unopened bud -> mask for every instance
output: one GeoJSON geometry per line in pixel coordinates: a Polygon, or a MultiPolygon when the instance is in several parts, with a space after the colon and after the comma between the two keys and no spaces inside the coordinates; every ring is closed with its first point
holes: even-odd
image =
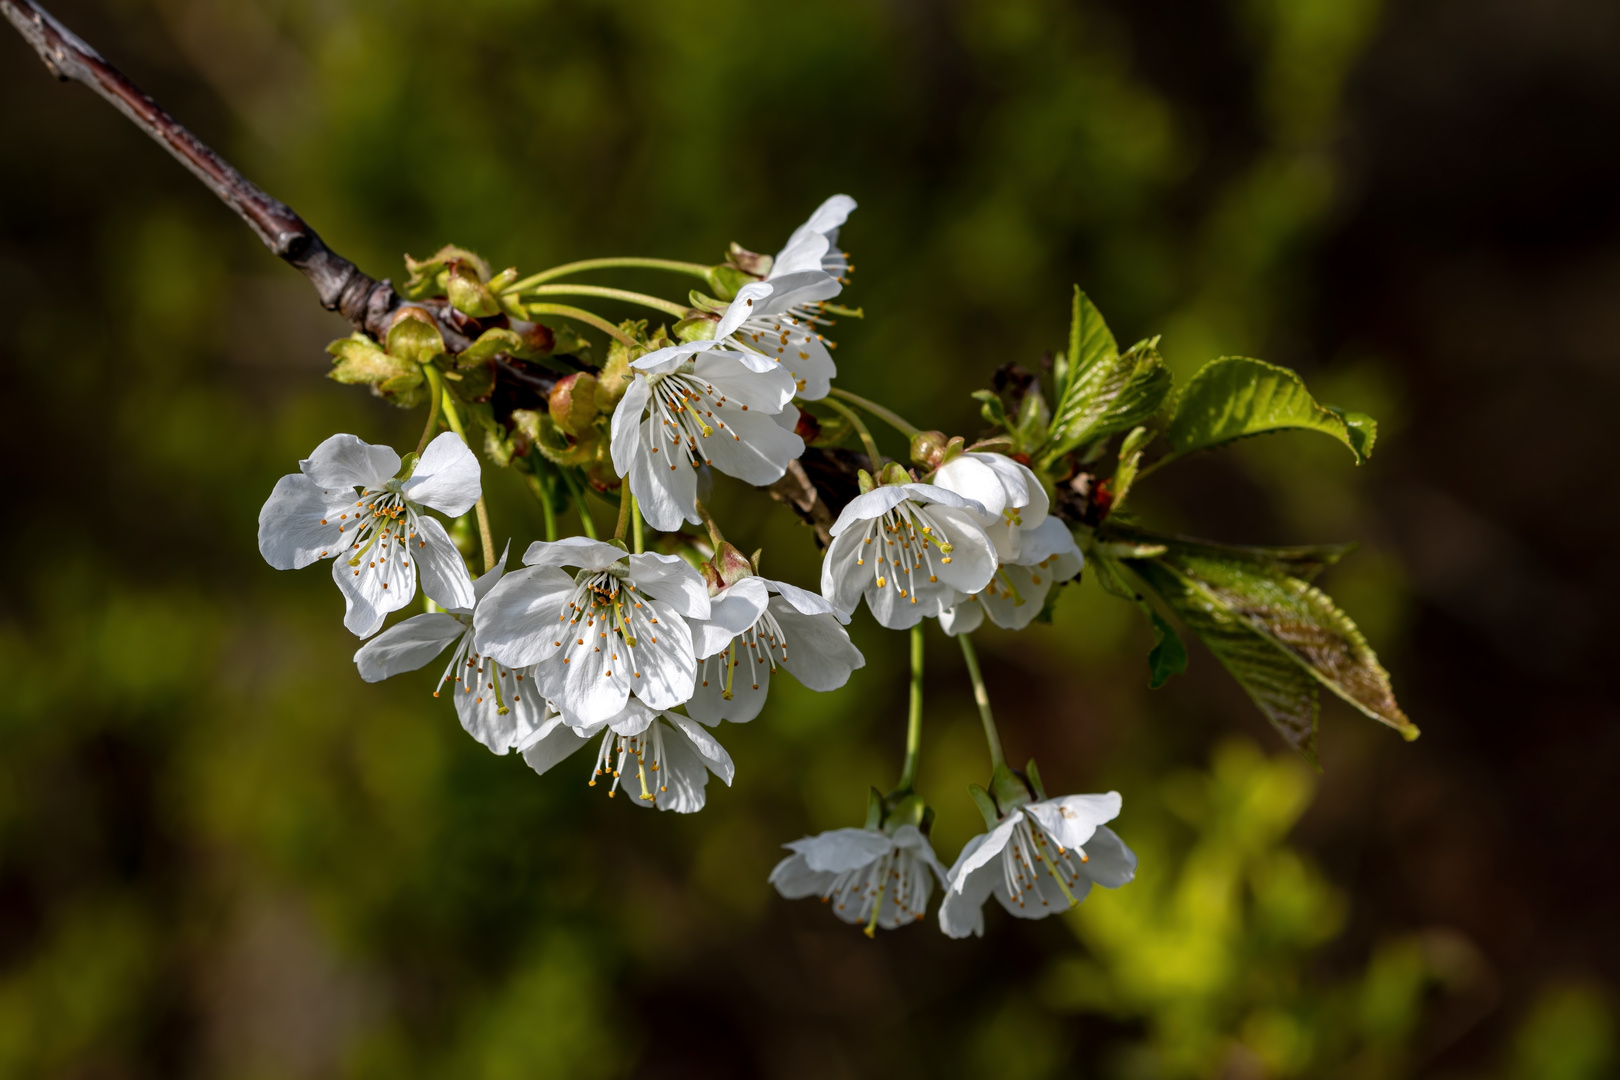
{"type": "Polygon", "coordinates": [[[559,429],[577,437],[590,428],[600,411],[597,395],[598,383],[594,376],[588,373],[579,373],[560,378],[550,393],[547,404],[552,419],[559,429]]]}
{"type": "Polygon", "coordinates": [[[729,586],[745,578],[753,575],[753,566],[749,559],[736,548],[727,542],[722,542],[713,559],[713,563],[725,585],[729,586]]]}
{"type": "Polygon", "coordinates": [[[947,442],[946,436],[941,431],[921,431],[911,437],[910,448],[910,458],[918,466],[927,470],[934,470],[942,462],[947,442]]]}

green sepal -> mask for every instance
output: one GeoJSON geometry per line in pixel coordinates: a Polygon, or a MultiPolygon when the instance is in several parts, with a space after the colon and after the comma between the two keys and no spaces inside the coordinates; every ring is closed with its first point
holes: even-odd
{"type": "Polygon", "coordinates": [[[867,814],[864,828],[875,832],[881,829],[883,819],[884,803],[884,796],[873,786],[869,791],[867,814]]]}
{"type": "Polygon", "coordinates": [[[1352,451],[1358,465],[1368,457],[1376,439],[1376,422],[1364,414],[1347,412],[1318,404],[1297,374],[1288,368],[1245,357],[1223,357],[1204,365],[1179,395],[1165,436],[1175,457],[1257,434],[1290,429],[1312,430],[1334,437],[1352,451]]]}
{"type": "Polygon", "coordinates": [[[401,296],[408,300],[421,300],[445,294],[445,273],[448,266],[455,263],[464,263],[469,265],[478,273],[480,280],[488,278],[491,272],[486,261],[471,251],[447,244],[427,260],[417,260],[406,254],[405,263],[411,276],[399,290],[401,296]]]}
{"type": "Polygon", "coordinates": [[[475,318],[483,318],[499,314],[502,308],[494,294],[484,282],[477,269],[468,263],[458,262],[448,266],[445,282],[446,293],[452,305],[460,311],[475,318]]]}
{"type": "Polygon", "coordinates": [[[992,774],[991,791],[997,805],[1003,815],[1031,801],[1032,793],[1028,783],[1004,763],[997,766],[992,774]]]}
{"type": "Polygon", "coordinates": [[[445,350],[443,338],[432,316],[420,308],[404,307],[396,314],[386,336],[387,353],[396,358],[414,364],[430,363],[445,350]]]}
{"type": "Polygon", "coordinates": [[[857,478],[859,489],[862,494],[866,494],[875,489],[877,485],[870,473],[863,469],[858,471],[857,478]]]}
{"type": "Polygon", "coordinates": [[[723,315],[728,307],[727,303],[694,289],[689,291],[689,304],[694,309],[716,315],[723,315]]]}
{"type": "Polygon", "coordinates": [[[455,357],[455,362],[458,367],[480,364],[502,353],[517,355],[526,348],[521,336],[512,330],[503,328],[493,328],[482,333],[470,346],[455,357]]]}
{"type": "Polygon", "coordinates": [[[996,427],[1007,428],[1007,422],[1004,405],[999,395],[994,390],[979,390],[972,393],[971,397],[981,403],[981,415],[986,422],[996,427]]]}
{"type": "Polygon", "coordinates": [[[891,835],[899,826],[908,824],[920,828],[927,814],[929,809],[921,796],[913,792],[908,793],[889,804],[882,823],[883,830],[891,835]]]}
{"type": "Polygon", "coordinates": [[[980,812],[988,829],[994,829],[1000,821],[1000,813],[993,798],[987,790],[977,784],[969,784],[968,789],[969,793],[980,812]]]}
{"type": "Polygon", "coordinates": [[[913,483],[914,479],[904,466],[898,462],[891,462],[884,465],[881,471],[881,484],[886,485],[899,485],[913,483]]]}
{"type": "Polygon", "coordinates": [[[1045,801],[1047,797],[1043,784],[1040,779],[1035,759],[1031,758],[1026,766],[1025,773],[1028,783],[1032,787],[1037,800],[1045,801]]]}
{"type": "Polygon", "coordinates": [[[677,321],[673,328],[674,337],[682,343],[704,340],[712,340],[717,326],[715,319],[702,316],[677,321]]]}
{"type": "Polygon", "coordinates": [[[759,279],[734,267],[722,264],[710,268],[705,276],[706,281],[717,297],[728,302],[736,297],[739,290],[745,285],[759,279]]]}

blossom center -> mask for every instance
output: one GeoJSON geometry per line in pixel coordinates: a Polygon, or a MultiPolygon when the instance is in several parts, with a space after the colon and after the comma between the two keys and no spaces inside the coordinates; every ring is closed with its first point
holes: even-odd
{"type": "Polygon", "coordinates": [[[866,566],[869,558],[876,560],[872,571],[877,588],[896,588],[900,598],[915,603],[919,580],[924,579],[924,585],[938,582],[936,560],[945,565],[950,564],[953,547],[938,522],[919,504],[905,502],[867,523],[856,565],[866,566]]]}
{"type": "Polygon", "coordinates": [[[1030,818],[1020,812],[1019,819],[1011,837],[1001,853],[1003,880],[1008,896],[1022,909],[1025,905],[1025,893],[1032,893],[1043,907],[1050,906],[1039,887],[1041,874],[1049,875],[1066,898],[1071,909],[1080,903],[1073,893],[1083,874],[1081,864],[1090,860],[1082,848],[1066,849],[1041,827],[1032,827],[1030,818]]]}
{"type": "MultiPolygon", "coordinates": [[[[653,442],[665,442],[672,459],[668,467],[673,471],[679,467],[673,456],[682,454],[692,466],[712,463],[702,448],[702,441],[712,437],[717,431],[729,433],[736,442],[741,438],[727,428],[724,410],[729,403],[725,395],[717,392],[715,387],[686,372],[678,371],[650,378],[652,415],[659,421],[653,442]]],[[[655,445],[650,450],[657,455],[661,448],[655,445]]],[[[748,410],[746,404],[739,409],[748,410]]]]}
{"type": "Polygon", "coordinates": [[[642,674],[636,659],[636,649],[644,640],[657,644],[658,621],[637,594],[634,583],[608,570],[582,574],[559,618],[553,645],[562,655],[565,666],[578,662],[591,667],[601,666],[604,677],[612,677],[614,670],[629,673],[632,679],[639,680],[642,674]]]}
{"type": "Polygon", "coordinates": [[[643,732],[633,735],[620,735],[610,730],[604,734],[588,786],[596,786],[598,776],[610,777],[608,796],[613,797],[622,784],[628,785],[628,774],[632,772],[640,788],[640,799],[651,802],[656,801],[657,795],[668,791],[662,769],[665,747],[662,726],[656,719],[643,732]]]}

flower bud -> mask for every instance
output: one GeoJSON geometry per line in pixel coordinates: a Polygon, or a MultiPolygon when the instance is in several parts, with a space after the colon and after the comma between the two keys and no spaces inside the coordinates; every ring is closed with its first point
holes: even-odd
{"type": "Polygon", "coordinates": [[[754,568],[750,560],[731,544],[723,541],[713,559],[713,565],[724,585],[729,586],[749,576],[753,576],[754,568]]]}
{"type": "Polygon", "coordinates": [[[556,383],[548,398],[548,410],[553,421],[560,430],[576,436],[583,434],[590,428],[600,411],[597,399],[598,382],[590,373],[579,373],[563,377],[556,383]]]}
{"type": "Polygon", "coordinates": [[[918,466],[927,470],[935,469],[942,462],[947,442],[946,436],[941,431],[920,431],[912,437],[910,445],[910,459],[918,466]]]}

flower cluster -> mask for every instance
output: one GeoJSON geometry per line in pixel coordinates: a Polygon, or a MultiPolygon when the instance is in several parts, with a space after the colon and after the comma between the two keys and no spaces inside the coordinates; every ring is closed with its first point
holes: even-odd
{"type": "Polygon", "coordinates": [[[620,290],[546,284],[557,271],[521,280],[453,247],[412,266],[407,298],[450,304],[473,343],[454,356],[421,307],[402,307],[384,343],[342,342],[343,364],[390,362],[391,378],[428,388],[429,417],[420,448],[406,457],[348,434],[331,436],[276,485],[259,518],[260,549],[272,567],[291,570],[328,557],[346,606],[344,625],[364,642],[353,657],[362,679],[373,682],[423,668],[449,654],[432,694],[452,696],[462,728],[495,754],[517,753],[538,774],[593,746],[585,782],[648,807],[688,814],[703,808],[711,774],[730,786],[736,769],[715,731],[760,717],[779,668],[815,692],[840,689],[865,662],[846,630],[862,601],[880,627],[911,631],[914,664],[920,664],[925,619],[959,639],[975,683],[993,763],[991,789],[974,789],[989,831],[971,841],[947,871],[928,839],[933,812],[914,789],[922,696],[914,692],[901,782],[886,796],[873,789],[865,824],[795,841],[769,880],[784,897],[817,896],[868,934],[924,919],[937,884],[943,892],[938,924],[951,937],[982,933],[982,906],[992,893],[1012,915],[1029,919],[1079,903],[1093,883],[1117,888],[1134,874],[1135,857],[1104,824],[1120,812],[1118,794],[1045,799],[1033,762],[1021,773],[1006,767],[968,635],[984,622],[1021,631],[1048,610],[1054,587],[1077,576],[1084,562],[1073,534],[1051,511],[1050,486],[1002,441],[977,444],[916,431],[879,406],[834,387],[832,316],[862,313],[834,305],[853,269],[837,238],[855,201],[833,196],[771,257],[734,246],[722,266],[685,265],[719,295],[692,294],[690,308],[620,290]],[[812,444],[823,448],[858,433],[867,452],[855,494],[826,529],[819,592],[761,575],[759,562],[728,544],[703,502],[716,471],[760,488],[778,482],[812,444]],[[542,503],[549,535],[530,544],[515,569],[493,551],[478,459],[465,434],[477,425],[493,462],[518,469],[542,503]],[[583,339],[529,320],[552,311],[549,296],[611,295],[683,315],[673,331],[630,322],[614,328],[606,364],[591,364],[583,339]],[[912,442],[912,467],[882,460],[872,436],[848,402],[897,424],[912,442]],[[587,500],[595,492],[619,509],[615,538],[598,540],[587,500]],[[492,386],[520,375],[516,391],[545,394],[496,414],[492,386]],[[587,535],[557,536],[561,499],[570,500],[587,535]],[[420,577],[426,610],[382,629],[387,616],[413,602],[420,577]],[[469,571],[475,515],[485,570],[469,571]]]}

